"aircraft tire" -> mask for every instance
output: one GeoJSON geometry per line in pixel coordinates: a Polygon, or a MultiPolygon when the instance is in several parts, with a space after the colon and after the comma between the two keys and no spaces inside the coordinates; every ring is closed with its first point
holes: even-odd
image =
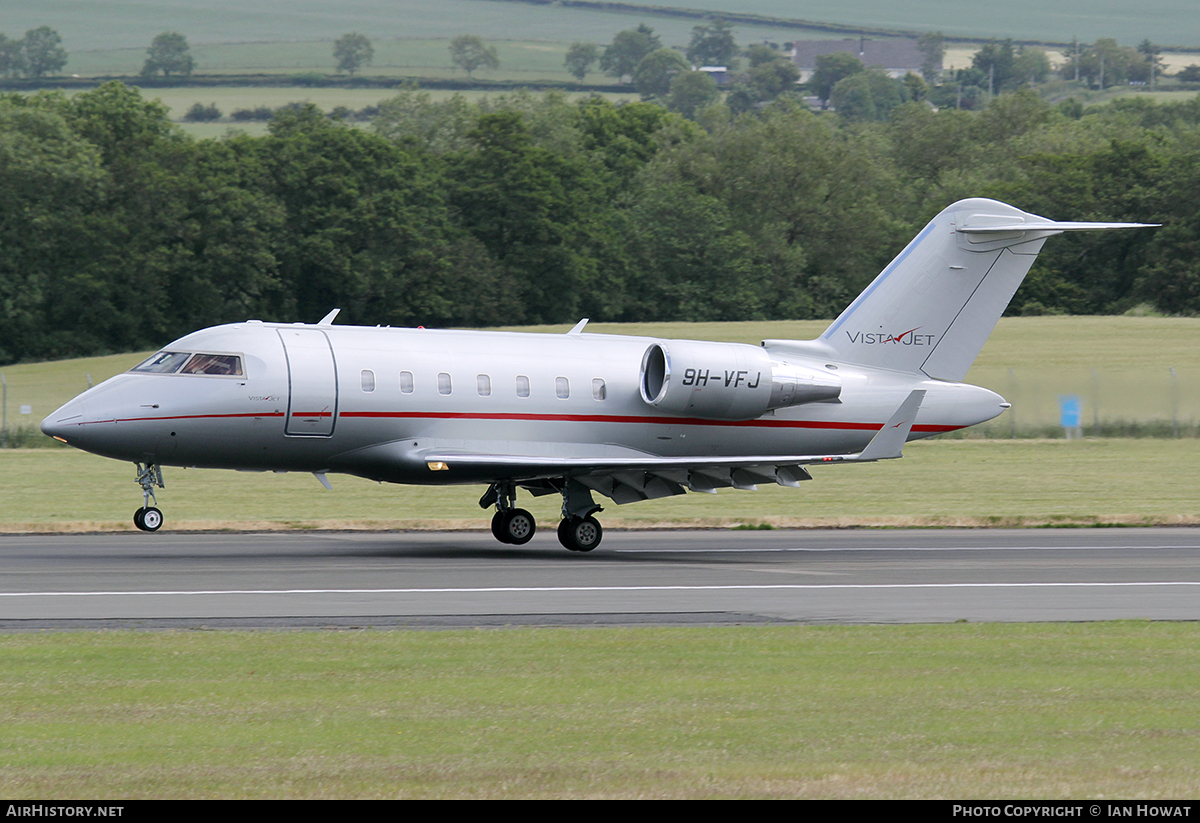
{"type": "Polygon", "coordinates": [[[532,514],[522,509],[513,509],[504,513],[501,525],[501,530],[504,536],[504,542],[514,545],[522,545],[529,542],[536,532],[536,523],[532,514]]]}
{"type": "Polygon", "coordinates": [[[574,518],[563,518],[559,523],[557,530],[558,539],[561,545],[570,551],[576,551],[570,539],[570,527],[571,523],[574,518]]]}
{"type": "Polygon", "coordinates": [[[133,518],[134,525],[140,530],[145,531],[146,528],[143,522],[143,516],[146,510],[146,507],[140,507],[135,512],[133,518]]]}
{"type": "Polygon", "coordinates": [[[502,543],[509,543],[503,529],[503,524],[504,512],[497,511],[494,515],[491,522],[491,531],[496,540],[502,543]]]}
{"type": "Polygon", "coordinates": [[[559,527],[559,540],[568,550],[585,553],[594,550],[601,542],[603,535],[602,525],[591,515],[583,518],[575,517],[563,520],[559,527]]]}
{"type": "Polygon", "coordinates": [[[155,507],[149,507],[141,511],[141,528],[146,531],[152,532],[156,531],[162,526],[164,519],[161,511],[155,507]]]}

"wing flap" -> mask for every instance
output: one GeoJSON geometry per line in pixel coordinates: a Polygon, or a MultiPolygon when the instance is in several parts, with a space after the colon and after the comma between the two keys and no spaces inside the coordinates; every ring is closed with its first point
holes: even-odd
{"type": "MultiPolygon", "coordinates": [[[[723,457],[665,457],[641,453],[628,453],[617,456],[595,454],[577,457],[504,453],[475,453],[430,449],[421,458],[429,465],[452,469],[483,470],[508,477],[519,484],[566,476],[620,504],[683,494],[690,491],[714,494],[719,487],[753,491],[763,482],[792,487],[812,478],[805,465],[862,462],[899,458],[925,395],[925,390],[913,390],[862,451],[856,454],[758,455],[723,457]]],[[[556,444],[554,451],[561,453],[565,444],[556,444]]]]}

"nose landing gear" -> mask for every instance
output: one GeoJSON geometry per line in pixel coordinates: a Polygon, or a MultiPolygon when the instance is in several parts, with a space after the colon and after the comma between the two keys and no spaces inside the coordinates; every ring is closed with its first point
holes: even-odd
{"type": "Polygon", "coordinates": [[[137,471],[136,481],[142,487],[144,505],[134,513],[133,521],[135,526],[140,530],[153,532],[158,530],[162,525],[164,520],[162,513],[157,507],[157,501],[153,487],[165,488],[160,467],[150,463],[136,463],[137,471]],[[150,505],[150,499],[154,500],[155,506],[150,505]]]}

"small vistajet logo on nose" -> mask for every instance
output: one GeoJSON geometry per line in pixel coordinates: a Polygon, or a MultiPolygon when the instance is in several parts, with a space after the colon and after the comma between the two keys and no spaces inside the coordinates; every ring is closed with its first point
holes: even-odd
{"type": "Polygon", "coordinates": [[[936,338],[934,334],[927,334],[919,335],[915,333],[923,327],[916,327],[898,334],[893,334],[885,332],[870,333],[859,331],[853,332],[849,331],[845,332],[851,342],[871,345],[889,343],[910,346],[931,346],[936,338]]]}

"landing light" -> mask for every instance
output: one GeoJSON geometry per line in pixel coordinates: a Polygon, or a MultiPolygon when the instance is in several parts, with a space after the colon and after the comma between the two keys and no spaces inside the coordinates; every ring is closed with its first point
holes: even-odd
{"type": "Polygon", "coordinates": [[[68,444],[68,441],[64,438],[56,435],[51,437],[54,437],[52,438],[59,441],[65,444],[68,444]]]}
{"type": "Polygon", "coordinates": [[[449,469],[448,465],[444,462],[438,461],[436,462],[428,462],[427,465],[430,471],[445,471],[449,469]]]}

